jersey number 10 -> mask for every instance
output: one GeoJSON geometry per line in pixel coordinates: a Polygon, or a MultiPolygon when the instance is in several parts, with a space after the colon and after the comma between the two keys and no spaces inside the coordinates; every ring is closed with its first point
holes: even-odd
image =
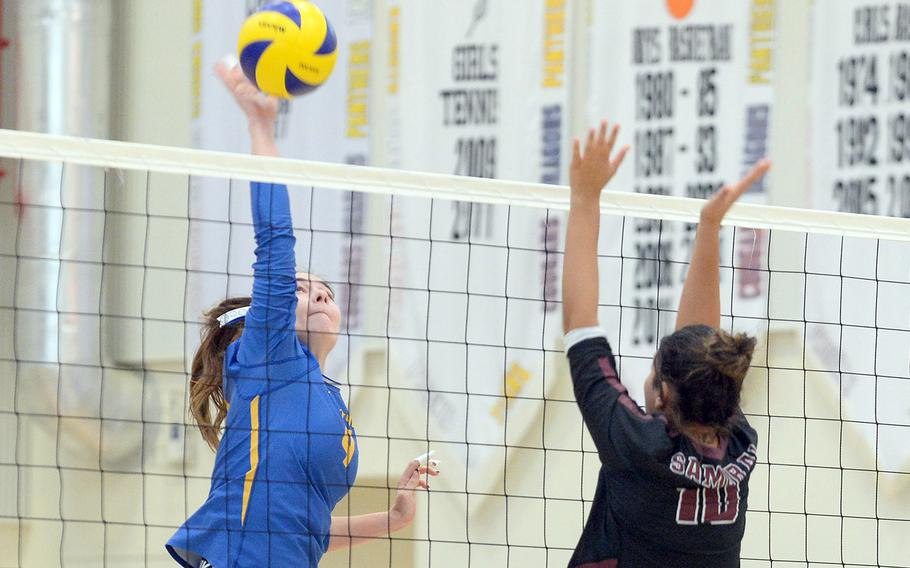
{"type": "Polygon", "coordinates": [[[732,484],[723,487],[709,488],[679,488],[679,499],[676,516],[676,522],[680,525],[694,525],[707,523],[716,525],[729,524],[735,523],[738,517],[739,505],[739,484],[732,484]]]}

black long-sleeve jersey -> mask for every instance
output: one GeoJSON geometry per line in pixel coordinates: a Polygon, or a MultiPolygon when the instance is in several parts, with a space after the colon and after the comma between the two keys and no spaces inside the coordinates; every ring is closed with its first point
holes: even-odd
{"type": "Polygon", "coordinates": [[[605,337],[584,339],[570,348],[568,354],[576,399],[602,463],[592,509],[569,566],[587,568],[726,568],[740,566],[740,547],[745,528],[749,478],[756,462],[757,435],[741,412],[737,417],[730,436],[723,438],[718,448],[707,447],[673,431],[662,414],[645,414],[630,397],[618,377],[614,356],[605,337]]]}

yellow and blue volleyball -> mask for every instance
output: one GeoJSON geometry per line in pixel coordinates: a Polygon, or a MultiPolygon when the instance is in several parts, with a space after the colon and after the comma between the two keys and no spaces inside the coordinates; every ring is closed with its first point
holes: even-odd
{"type": "Polygon", "coordinates": [[[327,80],[333,70],[337,57],[337,40],[332,26],[321,10],[314,3],[304,0],[287,0],[265,5],[246,19],[239,33],[238,51],[241,67],[247,78],[263,92],[282,98],[288,98],[301,95],[313,90],[327,80]]]}

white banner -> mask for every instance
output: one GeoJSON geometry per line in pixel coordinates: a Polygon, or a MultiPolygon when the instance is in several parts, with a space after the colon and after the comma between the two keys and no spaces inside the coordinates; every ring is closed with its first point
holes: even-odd
{"type": "Polygon", "coordinates": [[[910,6],[903,2],[873,2],[858,0],[841,0],[816,7],[813,13],[813,72],[811,108],[813,112],[812,145],[813,200],[816,207],[848,212],[906,217],[910,217],[910,114],[907,110],[910,99],[910,6]]]}
{"type": "MultiPolygon", "coordinates": [[[[604,118],[623,126],[619,144],[631,144],[633,149],[609,190],[704,198],[738,177],[767,153],[772,97],[772,45],[774,29],[774,1],[768,0],[733,2],[726,0],[595,0],[591,28],[590,79],[588,109],[590,125],[604,118]]],[[[657,310],[676,310],[696,225],[629,219],[622,225],[608,221],[602,236],[601,254],[621,256],[626,260],[608,259],[613,277],[621,277],[623,314],[621,327],[614,318],[616,342],[625,355],[641,355],[642,377],[659,338],[673,330],[675,314],[657,310]]],[[[730,247],[730,234],[725,232],[721,266],[735,266],[737,270],[722,269],[722,312],[740,317],[765,317],[767,278],[759,271],[766,266],[767,238],[763,231],[738,230],[735,235],[735,248],[730,247]]],[[[743,198],[747,201],[766,202],[764,181],[743,198]]],[[[751,328],[749,320],[735,319],[735,326],[751,328]]]]}
{"type": "MultiPolygon", "coordinates": [[[[356,164],[369,164],[369,94],[372,23],[372,3],[368,0],[322,0],[317,2],[335,29],[338,40],[338,60],[331,78],[311,94],[281,103],[277,127],[278,144],[283,157],[356,164]]],[[[249,294],[254,245],[252,232],[245,224],[250,224],[248,186],[244,180],[235,180],[232,187],[219,180],[193,179],[190,206],[191,236],[186,268],[190,269],[186,320],[196,322],[201,311],[219,300],[219,296],[249,294]]],[[[356,331],[362,324],[361,288],[344,284],[361,276],[364,252],[361,238],[350,234],[363,232],[364,194],[307,188],[291,188],[291,204],[298,240],[297,249],[298,267],[334,283],[347,330],[356,331]]],[[[245,152],[249,149],[246,119],[211,67],[226,54],[236,54],[238,32],[245,17],[266,2],[258,0],[197,1],[197,33],[194,44],[194,142],[197,147],[210,150],[245,152]]],[[[343,357],[330,358],[328,373],[337,376],[344,372],[348,361],[343,357]]],[[[341,343],[337,349],[343,353],[347,348],[341,343]]]]}
{"type": "MultiPolygon", "coordinates": [[[[812,111],[811,161],[813,204],[816,208],[910,218],[910,4],[894,1],[840,0],[815,4],[813,14],[811,107],[812,111]]],[[[818,323],[809,324],[809,343],[820,356],[820,365],[844,396],[843,419],[884,423],[876,428],[869,424],[856,424],[874,453],[879,470],[910,472],[910,448],[905,441],[910,422],[905,383],[910,376],[910,267],[907,260],[910,248],[901,243],[815,238],[814,255],[809,256],[807,319],[818,323]]]]}
{"type": "MultiPolygon", "coordinates": [[[[417,408],[430,404],[429,436],[453,442],[472,473],[502,466],[504,443],[519,444],[539,422],[545,385],[553,385],[553,354],[543,350],[557,348],[562,331],[557,306],[560,257],[543,251],[558,251],[563,230],[562,215],[503,207],[395,198],[392,204],[393,261],[391,265],[392,303],[402,308],[389,322],[389,335],[411,339],[392,343],[391,365],[415,390],[428,388],[433,393],[414,392],[417,408]]],[[[388,3],[387,103],[386,164],[391,167],[490,178],[560,183],[567,181],[569,48],[572,2],[565,0],[440,0],[399,0],[388,3]]],[[[482,480],[471,491],[488,492],[501,478],[473,475],[469,479],[482,480]]]]}
{"type": "Polygon", "coordinates": [[[436,2],[400,0],[390,7],[396,24],[395,58],[388,93],[396,110],[387,118],[392,140],[388,153],[388,166],[479,177],[558,183],[566,161],[560,152],[569,120],[567,114],[570,7],[569,0],[443,0],[436,2]]]}
{"type": "MultiPolygon", "coordinates": [[[[334,27],[338,41],[338,60],[331,78],[312,93],[296,99],[281,101],[277,134],[282,155],[286,157],[332,162],[365,163],[369,145],[367,113],[367,100],[372,14],[370,0],[322,0],[317,3],[334,27]]],[[[211,0],[202,3],[200,43],[200,64],[198,113],[194,131],[195,146],[205,149],[227,151],[242,151],[248,148],[245,120],[242,113],[212,70],[214,63],[227,54],[237,55],[237,35],[245,18],[261,5],[269,3],[263,0],[225,0],[216,2],[211,0]]]]}

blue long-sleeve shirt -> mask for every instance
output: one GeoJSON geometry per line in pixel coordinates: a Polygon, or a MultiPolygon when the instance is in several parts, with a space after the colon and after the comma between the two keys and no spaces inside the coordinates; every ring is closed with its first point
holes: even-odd
{"type": "Polygon", "coordinates": [[[338,387],[325,380],[313,354],[298,340],[295,329],[296,281],[293,233],[287,189],[284,185],[251,183],[252,212],[257,245],[252,300],[241,337],[229,346],[224,357],[223,388],[229,407],[225,429],[216,457],[209,496],[201,507],[181,526],[165,546],[179,564],[195,568],[203,558],[216,568],[259,566],[315,566],[328,547],[332,509],[351,487],[356,476],[358,456],[354,428],[338,387]]]}

